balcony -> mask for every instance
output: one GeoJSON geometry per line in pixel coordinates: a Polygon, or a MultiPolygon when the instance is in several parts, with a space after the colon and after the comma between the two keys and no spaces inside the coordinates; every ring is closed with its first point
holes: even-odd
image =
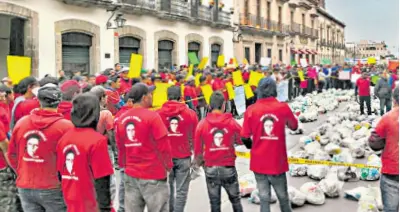
{"type": "Polygon", "coordinates": [[[266,35],[272,35],[274,34],[278,36],[284,36],[289,33],[289,26],[276,21],[269,20],[258,16],[249,14],[250,15],[245,16],[244,14],[240,14],[240,23],[242,30],[247,30],[256,31],[262,33],[266,35]]]}
{"type": "Polygon", "coordinates": [[[156,11],[156,1],[154,0],[120,0],[123,6],[122,7],[122,11],[128,13],[143,14],[150,13],[155,13],[156,11]]]}
{"type": "Polygon", "coordinates": [[[297,23],[293,22],[290,27],[290,34],[292,35],[301,34],[302,30],[301,29],[301,25],[297,23]]]}
{"type": "Polygon", "coordinates": [[[95,6],[103,8],[112,8],[112,0],[57,0],[67,4],[82,7],[90,7],[95,6]]]}
{"type": "Polygon", "coordinates": [[[159,14],[158,12],[158,17],[163,19],[172,20],[189,20],[190,16],[190,10],[189,10],[187,2],[176,0],[173,0],[169,1],[159,1],[158,3],[158,7],[160,10],[159,14]]]}

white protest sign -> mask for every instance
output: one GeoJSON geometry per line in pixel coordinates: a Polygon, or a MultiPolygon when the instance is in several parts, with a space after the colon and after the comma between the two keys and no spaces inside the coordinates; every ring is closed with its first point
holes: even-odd
{"type": "Polygon", "coordinates": [[[356,83],[356,82],[361,76],[361,74],[352,74],[351,77],[351,82],[356,83]]]}
{"type": "Polygon", "coordinates": [[[305,58],[301,58],[300,61],[301,66],[303,67],[307,67],[308,65],[307,60],[305,58]]]}
{"type": "Polygon", "coordinates": [[[271,58],[266,57],[262,57],[260,60],[260,65],[263,66],[269,66],[271,62],[271,58]]]}

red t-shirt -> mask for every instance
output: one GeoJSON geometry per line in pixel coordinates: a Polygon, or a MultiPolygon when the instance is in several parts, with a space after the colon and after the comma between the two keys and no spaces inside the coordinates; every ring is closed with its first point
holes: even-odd
{"type": "Polygon", "coordinates": [[[399,175],[399,107],[395,107],[383,116],[379,122],[375,130],[379,137],[386,139],[385,147],[382,153],[381,160],[382,158],[382,168],[381,172],[385,174],[399,175]]]}
{"type": "Polygon", "coordinates": [[[202,158],[204,157],[205,166],[209,167],[212,166],[235,166],[235,160],[236,158],[234,145],[235,143],[240,145],[242,144],[240,136],[241,126],[233,119],[232,114],[228,113],[223,114],[213,113],[209,113],[205,119],[201,120],[196,130],[195,139],[195,143],[194,150],[196,159],[202,158]]]}
{"type": "Polygon", "coordinates": [[[288,171],[288,166],[286,144],[285,126],[287,125],[291,130],[296,130],[298,126],[298,122],[287,103],[279,102],[273,97],[260,99],[256,103],[247,108],[244,117],[243,128],[241,132],[241,136],[247,138],[252,138],[253,142],[251,151],[250,168],[254,172],[262,174],[270,174],[274,175],[281,174],[288,171]]]}
{"type": "Polygon", "coordinates": [[[188,85],[186,85],[184,89],[184,97],[189,97],[193,100],[192,102],[195,107],[197,107],[198,106],[197,93],[196,87],[188,85]]]}
{"type": "MultiPolygon", "coordinates": [[[[6,141],[7,136],[6,135],[7,131],[6,131],[4,126],[2,122],[0,122],[0,143],[6,141]]],[[[1,170],[7,167],[8,166],[4,157],[4,153],[0,151],[0,170],[1,170]]]]}
{"type": "Polygon", "coordinates": [[[114,126],[113,116],[109,110],[101,110],[99,120],[97,126],[97,132],[98,132],[103,135],[108,131],[113,130],[114,126]]]}
{"type": "Polygon", "coordinates": [[[96,198],[96,193],[94,184],[94,180],[107,176],[112,175],[114,171],[108,154],[107,141],[106,137],[97,132],[91,128],[73,128],[66,133],[60,140],[57,150],[57,169],[62,178],[62,189],[65,202],[66,203],[68,212],[94,212],[99,210],[96,198]]]}
{"type": "Polygon", "coordinates": [[[59,105],[58,106],[58,113],[61,113],[64,117],[65,119],[70,120],[71,120],[71,113],[73,105],[72,102],[66,101],[61,101],[59,105]]]}
{"type": "Polygon", "coordinates": [[[194,111],[190,109],[183,103],[171,101],[167,101],[169,102],[164,103],[162,107],[158,112],[168,130],[168,136],[170,141],[172,158],[186,158],[192,156],[191,147],[193,144],[195,131],[198,121],[197,115],[194,111]]]}
{"type": "Polygon", "coordinates": [[[36,109],[40,107],[40,105],[39,101],[35,98],[33,99],[28,99],[18,104],[15,110],[14,115],[14,123],[16,123],[23,117],[30,114],[32,110],[36,109]]]}
{"type": "Polygon", "coordinates": [[[168,131],[157,112],[149,110],[145,108],[138,107],[127,111],[118,118],[115,128],[116,141],[119,154],[118,160],[121,168],[125,168],[125,173],[129,176],[142,179],[149,179],[156,180],[165,179],[167,176],[167,171],[169,171],[172,166],[171,150],[168,135],[168,131]]]}
{"type": "Polygon", "coordinates": [[[118,89],[118,93],[120,94],[124,94],[128,92],[132,86],[132,83],[130,79],[125,79],[121,77],[120,80],[120,88],[118,89]]]}
{"type": "Polygon", "coordinates": [[[225,101],[228,100],[228,94],[226,89],[225,82],[222,80],[218,78],[216,78],[213,83],[212,86],[213,91],[215,91],[219,90],[219,91],[223,92],[225,101]]]}
{"type": "Polygon", "coordinates": [[[2,122],[5,131],[7,134],[10,130],[10,126],[11,114],[8,104],[0,103],[0,122],[2,122]]]}
{"type": "Polygon", "coordinates": [[[370,82],[369,78],[363,79],[365,78],[359,78],[356,82],[356,84],[358,88],[359,97],[360,96],[370,96],[370,82]]]}
{"type": "Polygon", "coordinates": [[[61,114],[40,109],[32,112],[32,114],[24,117],[15,125],[9,144],[8,155],[11,165],[17,173],[16,185],[20,188],[33,189],[55,189],[60,187],[60,183],[58,178],[56,166],[56,148],[60,138],[69,130],[73,127],[73,124],[69,121],[63,118],[61,114]]]}

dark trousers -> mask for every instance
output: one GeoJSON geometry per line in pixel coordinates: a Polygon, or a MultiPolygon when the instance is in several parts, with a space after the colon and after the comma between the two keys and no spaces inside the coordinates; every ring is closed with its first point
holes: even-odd
{"type": "Polygon", "coordinates": [[[169,204],[170,212],[183,212],[186,204],[188,193],[190,181],[190,176],[191,158],[190,157],[186,158],[179,159],[177,158],[173,158],[173,163],[174,165],[169,175],[170,193],[170,199],[169,204]]]}
{"type": "Polygon", "coordinates": [[[391,98],[379,98],[380,102],[380,114],[382,117],[385,113],[385,109],[386,109],[386,113],[390,111],[392,106],[392,102],[391,98]]]}
{"type": "Polygon", "coordinates": [[[27,212],[51,212],[55,211],[60,212],[64,212],[67,210],[66,206],[64,202],[62,191],[59,189],[44,190],[32,189],[27,189],[17,188],[20,194],[23,210],[27,212]]]}
{"type": "Polygon", "coordinates": [[[359,96],[360,108],[361,115],[365,114],[364,113],[364,102],[366,103],[368,115],[371,115],[372,114],[371,109],[371,97],[369,96],[359,96]]]}
{"type": "Polygon", "coordinates": [[[211,212],[221,212],[221,188],[224,188],[226,190],[234,212],[243,212],[243,208],[241,204],[239,187],[238,178],[237,172],[235,167],[226,167],[214,166],[212,167],[206,167],[205,170],[206,180],[207,186],[210,202],[211,208],[211,212]]]}
{"type": "Polygon", "coordinates": [[[15,183],[15,177],[16,177],[12,170],[12,169],[7,167],[6,169],[0,170],[0,197],[1,195],[0,202],[0,211],[11,212],[22,212],[23,210],[21,204],[21,203],[15,183]]]}
{"type": "Polygon", "coordinates": [[[323,80],[319,80],[318,83],[318,93],[321,93],[325,85],[325,81],[323,80]]]}
{"type": "Polygon", "coordinates": [[[293,99],[294,93],[293,84],[293,80],[291,80],[293,79],[289,80],[288,87],[288,99],[289,101],[293,99]]]}
{"type": "Polygon", "coordinates": [[[308,79],[307,93],[311,93],[315,90],[315,86],[314,79],[308,79]]]}

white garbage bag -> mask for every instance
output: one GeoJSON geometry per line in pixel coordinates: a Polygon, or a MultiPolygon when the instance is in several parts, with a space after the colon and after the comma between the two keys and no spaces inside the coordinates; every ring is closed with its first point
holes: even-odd
{"type": "Polygon", "coordinates": [[[368,188],[366,188],[362,194],[359,200],[357,212],[379,212],[378,205],[376,197],[376,190],[370,187],[368,188]]]}
{"type": "MultiPolygon", "coordinates": [[[[248,200],[252,203],[255,204],[260,204],[260,201],[259,190],[257,189],[253,191],[250,196],[248,200]]],[[[271,194],[270,203],[276,203],[277,201],[277,197],[275,192],[274,189],[271,189],[271,194]]]]}
{"type": "Polygon", "coordinates": [[[361,158],[364,157],[365,153],[365,142],[362,140],[358,140],[351,143],[350,142],[349,148],[351,153],[353,157],[357,158],[361,158]]]}
{"type": "Polygon", "coordinates": [[[353,133],[352,136],[355,140],[361,139],[363,137],[367,136],[369,132],[369,129],[365,127],[361,127],[361,128],[353,133]]]}
{"type": "Polygon", "coordinates": [[[314,141],[318,141],[319,143],[321,135],[320,136],[319,132],[313,132],[309,134],[309,137],[314,141]]]}
{"type": "Polygon", "coordinates": [[[323,179],[327,175],[329,168],[327,165],[308,165],[307,174],[310,178],[315,180],[319,180],[323,179]]]}
{"type": "Polygon", "coordinates": [[[352,182],[359,181],[361,175],[360,170],[355,167],[337,167],[337,172],[338,170],[337,176],[340,181],[343,181],[348,182],[348,181],[352,182]]]}
{"type": "Polygon", "coordinates": [[[289,152],[288,156],[294,158],[300,158],[305,159],[307,158],[307,154],[306,151],[300,150],[299,151],[293,152],[289,152]]]}
{"type": "Polygon", "coordinates": [[[257,187],[256,186],[256,182],[255,177],[253,173],[249,173],[242,176],[238,179],[239,183],[240,194],[243,198],[243,196],[247,196],[251,194],[257,187]]]}
{"type": "Polygon", "coordinates": [[[334,144],[340,144],[341,140],[342,140],[341,136],[338,132],[334,132],[330,134],[330,142],[334,144]]]}
{"type": "Polygon", "coordinates": [[[338,180],[337,175],[337,170],[335,169],[331,169],[325,179],[321,180],[318,185],[328,198],[329,197],[337,197],[340,195],[344,182],[338,180]]]}
{"type": "Polygon", "coordinates": [[[349,147],[352,143],[356,142],[354,141],[356,140],[350,137],[346,137],[348,138],[343,138],[345,139],[341,140],[340,145],[342,147],[349,147]]]}
{"type": "Polygon", "coordinates": [[[354,159],[351,154],[350,150],[346,148],[342,148],[341,152],[338,154],[333,156],[332,159],[333,162],[352,163],[354,162],[354,159]]]}
{"type": "Polygon", "coordinates": [[[314,142],[313,141],[309,136],[301,136],[299,140],[300,148],[304,149],[304,147],[310,143],[314,142]]]}
{"type": "Polygon", "coordinates": [[[307,170],[308,166],[303,164],[290,164],[289,167],[289,172],[290,176],[295,177],[306,176],[307,174],[307,170]]]}
{"type": "Polygon", "coordinates": [[[303,206],[305,203],[306,199],[306,195],[300,191],[295,188],[291,186],[288,186],[288,190],[289,198],[291,202],[292,205],[297,206],[303,206]]]}
{"type": "Polygon", "coordinates": [[[304,193],[306,196],[306,200],[308,203],[317,205],[321,205],[325,203],[325,194],[317,184],[313,182],[307,182],[300,187],[300,191],[304,193]]]}
{"type": "MultiPolygon", "coordinates": [[[[379,169],[375,168],[362,168],[361,171],[361,176],[360,178],[361,180],[372,181],[378,180],[380,178],[380,174],[379,169]]],[[[367,165],[381,167],[381,160],[378,155],[373,154],[368,157],[367,165]]]]}
{"type": "Polygon", "coordinates": [[[340,153],[341,151],[341,147],[339,145],[332,143],[328,143],[324,148],[325,151],[330,155],[335,155],[340,153]]]}
{"type": "Polygon", "coordinates": [[[307,144],[304,148],[307,154],[308,158],[312,158],[316,151],[321,149],[321,145],[317,142],[312,142],[308,144],[307,144]]]}
{"type": "Polygon", "coordinates": [[[345,197],[347,199],[358,201],[361,197],[361,194],[364,193],[367,188],[365,187],[356,187],[356,188],[344,191],[345,197]]]}
{"type": "Polygon", "coordinates": [[[330,155],[325,151],[321,150],[323,149],[320,149],[316,150],[312,158],[311,158],[312,160],[325,161],[330,161],[331,159],[330,155]]]}

